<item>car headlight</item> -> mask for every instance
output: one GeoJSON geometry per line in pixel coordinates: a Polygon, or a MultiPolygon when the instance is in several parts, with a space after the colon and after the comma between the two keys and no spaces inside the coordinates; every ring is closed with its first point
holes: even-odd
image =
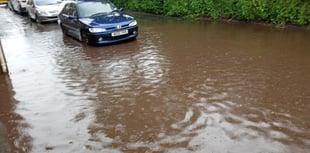
{"type": "Polygon", "coordinates": [[[37,13],[40,15],[44,15],[42,16],[47,15],[48,15],[47,11],[43,10],[39,10],[38,8],[37,13]]]}
{"type": "Polygon", "coordinates": [[[136,26],[137,25],[137,21],[135,20],[128,25],[130,26],[136,26]]]}
{"type": "Polygon", "coordinates": [[[105,32],[107,30],[104,28],[89,28],[89,31],[93,33],[105,32]]]}

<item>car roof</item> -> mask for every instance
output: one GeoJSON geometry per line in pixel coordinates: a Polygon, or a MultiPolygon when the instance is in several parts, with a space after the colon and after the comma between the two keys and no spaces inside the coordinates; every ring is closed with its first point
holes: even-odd
{"type": "Polygon", "coordinates": [[[70,3],[77,3],[90,2],[102,1],[111,2],[110,0],[64,0],[61,2],[70,3]]]}
{"type": "Polygon", "coordinates": [[[113,3],[109,0],[63,0],[61,4],[62,6],[60,10],[62,10],[66,5],[71,4],[77,4],[77,5],[81,3],[90,2],[98,2],[103,1],[111,3],[113,3]]]}

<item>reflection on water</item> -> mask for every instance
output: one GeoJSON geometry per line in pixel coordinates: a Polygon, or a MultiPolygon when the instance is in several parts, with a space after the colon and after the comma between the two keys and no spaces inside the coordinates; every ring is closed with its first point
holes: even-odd
{"type": "Polygon", "coordinates": [[[25,131],[29,128],[29,124],[25,121],[23,117],[15,112],[16,103],[19,103],[12,97],[15,93],[11,93],[12,88],[10,80],[7,76],[1,75],[0,78],[1,79],[0,84],[0,95],[1,99],[0,104],[0,151],[1,153],[12,152],[27,152],[31,149],[31,145],[29,145],[30,140],[31,142],[31,137],[25,131]]]}
{"type": "Polygon", "coordinates": [[[23,142],[27,145],[23,148],[31,151],[22,151],[17,148],[19,152],[136,152],[239,152],[269,152],[284,153],[296,152],[305,153],[310,151],[309,115],[310,83],[310,57],[309,50],[310,32],[291,29],[277,29],[252,25],[181,21],[153,16],[136,15],[140,25],[140,34],[137,40],[119,44],[98,47],[88,46],[62,34],[57,24],[32,24],[2,9],[0,10],[7,15],[7,21],[17,18],[18,22],[8,22],[7,24],[23,24],[24,27],[17,30],[1,29],[1,34],[8,62],[13,91],[12,98],[19,102],[8,109],[19,117],[20,124],[9,125],[10,118],[5,115],[0,117],[2,124],[23,130],[17,137],[10,136],[13,132],[7,131],[10,143],[23,142]],[[23,33],[16,32],[21,29],[23,33]]]}

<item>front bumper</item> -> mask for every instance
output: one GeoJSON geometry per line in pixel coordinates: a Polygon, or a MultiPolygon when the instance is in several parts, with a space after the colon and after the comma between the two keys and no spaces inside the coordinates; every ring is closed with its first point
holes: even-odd
{"type": "Polygon", "coordinates": [[[138,35],[138,26],[132,26],[134,27],[130,27],[122,29],[110,31],[99,33],[87,33],[86,35],[88,39],[89,44],[99,44],[97,45],[104,44],[108,44],[120,42],[132,39],[135,39],[138,35]],[[118,31],[120,31],[121,30],[128,30],[128,33],[123,35],[118,36],[114,36],[113,38],[112,33],[118,31]]]}
{"type": "Polygon", "coordinates": [[[58,20],[58,16],[38,16],[38,20],[41,22],[56,22],[58,20]]]}
{"type": "Polygon", "coordinates": [[[27,12],[26,7],[20,7],[19,12],[22,13],[26,13],[27,12]]]}

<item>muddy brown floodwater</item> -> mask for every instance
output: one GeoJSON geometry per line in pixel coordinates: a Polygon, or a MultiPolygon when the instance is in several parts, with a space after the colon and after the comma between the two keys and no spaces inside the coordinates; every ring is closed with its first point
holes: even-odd
{"type": "Polygon", "coordinates": [[[0,35],[10,72],[8,77],[1,76],[0,97],[0,152],[59,153],[94,153],[100,152],[117,153],[121,152],[128,153],[190,153],[310,153],[310,31],[298,29],[280,29],[240,23],[221,23],[190,21],[138,14],[134,14],[140,26],[140,34],[137,40],[114,45],[96,47],[88,46],[62,34],[60,29],[56,23],[44,24],[37,24],[30,21],[25,17],[13,13],[4,7],[0,7],[0,35]]]}

